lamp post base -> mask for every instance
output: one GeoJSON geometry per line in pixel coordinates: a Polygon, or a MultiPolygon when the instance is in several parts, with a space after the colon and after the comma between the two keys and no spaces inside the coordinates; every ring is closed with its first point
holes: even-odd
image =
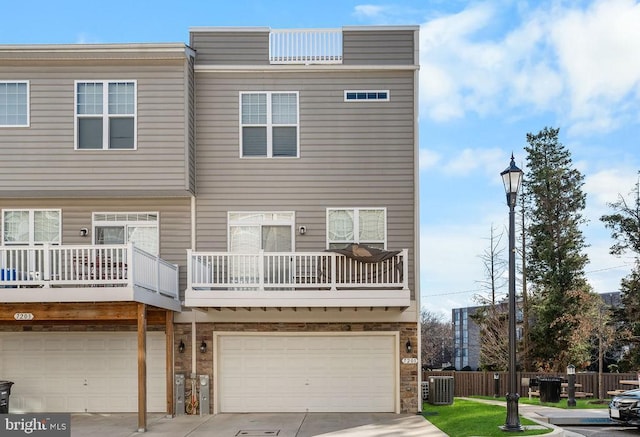
{"type": "Polygon", "coordinates": [[[525,430],[520,423],[518,409],[518,401],[520,397],[518,393],[510,393],[506,395],[507,405],[507,417],[505,425],[500,427],[501,430],[507,432],[521,432],[525,430]]]}

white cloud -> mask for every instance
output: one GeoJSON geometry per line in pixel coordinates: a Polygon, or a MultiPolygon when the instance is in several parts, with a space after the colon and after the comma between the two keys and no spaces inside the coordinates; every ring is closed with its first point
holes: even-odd
{"type": "Polygon", "coordinates": [[[419,154],[419,166],[421,171],[428,169],[435,166],[440,161],[441,157],[438,153],[428,149],[420,149],[419,154]]]}
{"type": "Polygon", "coordinates": [[[86,33],[81,33],[77,35],[75,43],[80,44],[90,44],[99,43],[100,41],[98,40],[93,36],[86,33]]]}
{"type": "Polygon", "coordinates": [[[492,43],[472,43],[471,40],[475,32],[490,24],[491,18],[494,12],[487,3],[466,9],[460,13],[437,18],[422,25],[420,42],[421,54],[421,100],[423,104],[421,111],[436,121],[445,121],[449,119],[462,117],[468,109],[484,113],[487,105],[493,99],[484,98],[496,91],[498,84],[492,78],[491,69],[502,62],[502,52],[492,43]]]}
{"type": "Polygon", "coordinates": [[[616,127],[622,115],[622,111],[627,112],[629,103],[638,109],[637,96],[640,89],[640,36],[640,4],[630,0],[601,0],[594,2],[586,11],[570,10],[557,20],[552,30],[551,39],[556,48],[560,67],[567,78],[571,102],[571,117],[581,123],[580,129],[593,129],[592,121],[600,121],[600,125],[595,127],[604,130],[610,130],[616,127]]]}
{"type": "Polygon", "coordinates": [[[637,169],[627,168],[609,168],[585,177],[584,191],[588,193],[597,204],[602,206],[617,201],[620,195],[628,199],[628,194],[634,187],[638,180],[638,176],[637,169]]]}
{"type": "Polygon", "coordinates": [[[632,89],[638,87],[640,76],[640,40],[640,4],[630,0],[607,0],[595,2],[587,11],[571,10],[557,21],[553,29],[552,40],[557,49],[562,68],[567,71],[569,77],[578,80],[570,82],[576,111],[580,111],[580,105],[593,99],[602,97],[607,100],[620,100],[632,89]]]}
{"type": "Polygon", "coordinates": [[[619,290],[620,280],[631,272],[634,264],[633,259],[627,256],[619,257],[614,256],[609,253],[610,246],[614,242],[610,239],[605,238],[595,241],[592,238],[590,246],[585,251],[591,262],[585,268],[586,275],[590,284],[595,292],[600,293],[611,292],[619,290]]]}
{"type": "Polygon", "coordinates": [[[356,19],[369,23],[382,24],[416,24],[416,16],[425,16],[425,11],[405,4],[404,0],[403,2],[383,4],[361,4],[355,6],[353,14],[356,19]]]}
{"type": "Polygon", "coordinates": [[[470,174],[475,170],[480,169],[495,177],[497,182],[496,170],[505,167],[505,152],[499,148],[483,149],[479,149],[465,148],[442,165],[443,171],[447,174],[470,174]]]}
{"type": "Polygon", "coordinates": [[[516,109],[520,115],[550,111],[574,134],[611,131],[626,121],[640,113],[640,4],[632,0],[595,0],[584,10],[572,3],[568,6],[549,1],[535,9],[519,9],[519,17],[508,17],[508,13],[516,13],[513,9],[497,7],[488,2],[472,5],[460,12],[427,21],[421,28],[421,113],[438,122],[461,118],[468,114],[512,114],[516,109]],[[490,31],[508,18],[514,27],[497,36],[490,31]]]}
{"type": "Polygon", "coordinates": [[[364,5],[357,5],[354,9],[354,13],[357,17],[366,18],[378,17],[383,14],[386,9],[382,6],[368,4],[364,5]]]}

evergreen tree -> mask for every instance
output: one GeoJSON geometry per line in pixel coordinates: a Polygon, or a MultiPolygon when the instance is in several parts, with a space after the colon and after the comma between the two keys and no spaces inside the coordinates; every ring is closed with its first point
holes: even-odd
{"type": "MultiPolygon", "coordinates": [[[[612,237],[615,241],[610,250],[611,254],[619,256],[631,252],[635,258],[635,264],[630,274],[622,279],[620,287],[623,308],[616,313],[616,318],[621,326],[620,333],[622,338],[626,337],[628,342],[636,342],[640,335],[640,183],[638,181],[630,194],[632,198],[630,202],[620,194],[617,201],[608,205],[614,210],[613,214],[605,215],[600,218],[607,228],[611,229],[612,237]]],[[[640,346],[636,343],[622,365],[622,370],[629,369],[636,369],[640,367],[640,346]]]]}
{"type": "MultiPolygon", "coordinates": [[[[582,190],[584,176],[572,164],[570,153],[558,140],[559,129],[545,128],[537,134],[527,134],[527,171],[523,184],[523,199],[527,204],[528,225],[526,230],[527,242],[526,252],[527,268],[527,278],[531,294],[530,304],[532,315],[529,337],[531,358],[537,369],[562,371],[570,361],[581,359],[570,352],[584,349],[576,343],[575,332],[580,332],[580,318],[565,316],[583,314],[581,292],[591,292],[584,276],[584,267],[589,260],[583,252],[586,246],[580,227],[585,221],[582,215],[586,202],[586,197],[582,190]]],[[[587,338],[580,341],[588,342],[587,338]]]]}

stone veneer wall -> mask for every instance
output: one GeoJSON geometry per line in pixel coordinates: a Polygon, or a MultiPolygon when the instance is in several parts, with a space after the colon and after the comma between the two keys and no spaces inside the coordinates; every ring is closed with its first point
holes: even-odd
{"type": "MultiPolygon", "coordinates": [[[[197,323],[196,348],[204,340],[208,347],[208,352],[204,354],[197,352],[196,375],[208,374],[210,378],[210,391],[211,406],[213,410],[213,356],[211,352],[213,345],[213,340],[212,336],[214,331],[249,332],[343,332],[348,331],[355,332],[398,331],[400,335],[400,359],[407,357],[417,357],[417,328],[415,323],[301,323],[197,323]],[[406,353],[405,346],[409,339],[415,351],[410,354],[406,353]]],[[[418,364],[400,364],[400,408],[402,413],[415,413],[421,410],[418,405],[418,395],[420,391],[418,385],[418,364]]],[[[175,352],[181,340],[185,342],[185,351],[181,354],[176,352],[175,356],[175,373],[185,373],[187,389],[191,386],[190,374],[191,370],[191,324],[181,324],[177,323],[174,329],[175,352]]]]}

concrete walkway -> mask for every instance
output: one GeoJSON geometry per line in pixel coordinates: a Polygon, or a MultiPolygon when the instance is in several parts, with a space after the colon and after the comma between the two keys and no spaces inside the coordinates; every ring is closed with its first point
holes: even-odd
{"type": "MultiPolygon", "coordinates": [[[[613,423],[609,418],[608,408],[588,409],[568,409],[518,403],[518,410],[520,415],[537,422],[547,424],[555,429],[553,432],[544,436],[564,436],[565,433],[560,426],[593,425],[608,425],[613,423]]],[[[473,401],[477,401],[506,407],[506,401],[498,400],[486,400],[474,398],[464,398],[473,401]]]]}
{"type": "MultiPolygon", "coordinates": [[[[147,431],[143,433],[137,432],[137,413],[110,414],[90,413],[92,414],[72,414],[71,423],[71,436],[76,437],[147,437],[267,437],[271,436],[286,437],[447,437],[443,432],[419,415],[400,415],[388,413],[268,413],[224,414],[201,416],[179,416],[171,418],[161,414],[148,414],[147,431]]],[[[605,425],[610,423],[607,409],[572,410],[541,406],[530,405],[519,403],[519,413],[523,416],[552,428],[552,433],[545,435],[556,437],[566,435],[561,425],[605,425]]],[[[470,398],[470,400],[505,406],[507,402],[500,400],[483,400],[470,398]]]]}
{"type": "Polygon", "coordinates": [[[71,437],[129,437],[138,436],[161,437],[234,437],[238,436],[257,437],[313,437],[317,436],[330,437],[446,437],[446,435],[420,415],[400,415],[389,413],[269,413],[223,414],[204,416],[179,416],[172,418],[157,414],[148,414],[147,431],[143,433],[137,432],[137,414],[100,414],[73,414],[71,422],[71,437]]]}

